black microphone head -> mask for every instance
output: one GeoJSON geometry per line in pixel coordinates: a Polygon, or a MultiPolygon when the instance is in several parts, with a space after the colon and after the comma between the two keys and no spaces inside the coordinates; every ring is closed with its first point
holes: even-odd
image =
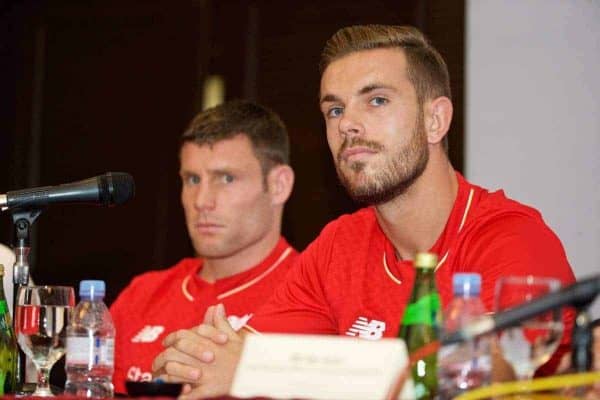
{"type": "Polygon", "coordinates": [[[134,197],[135,191],[135,186],[133,178],[130,174],[121,172],[109,172],[98,177],[98,185],[100,189],[100,201],[105,205],[109,206],[122,204],[134,197]]]}

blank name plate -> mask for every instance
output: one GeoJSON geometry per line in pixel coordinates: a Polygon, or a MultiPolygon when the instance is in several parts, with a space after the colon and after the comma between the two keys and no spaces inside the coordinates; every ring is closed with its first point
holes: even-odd
{"type": "MultiPolygon", "coordinates": [[[[246,336],[244,348],[232,387],[232,395],[236,397],[254,397],[263,396],[278,399],[349,400],[384,399],[395,379],[408,362],[406,348],[403,341],[396,339],[384,339],[377,341],[371,341],[334,336],[264,334],[246,336]]],[[[412,391],[412,382],[405,386],[401,398],[413,397],[407,391],[412,391]]]]}

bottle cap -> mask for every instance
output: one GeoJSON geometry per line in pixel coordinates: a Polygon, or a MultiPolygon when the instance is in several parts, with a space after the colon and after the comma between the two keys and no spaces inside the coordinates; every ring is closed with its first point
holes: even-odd
{"type": "Polygon", "coordinates": [[[481,275],[477,273],[455,273],[453,276],[453,291],[455,295],[468,296],[479,295],[481,288],[481,275]]]}
{"type": "Polygon", "coordinates": [[[104,298],[105,292],[105,282],[101,280],[81,280],[79,288],[79,297],[96,298],[104,298]]]}
{"type": "Polygon", "coordinates": [[[420,252],[415,255],[414,266],[417,268],[422,268],[429,269],[434,268],[438,265],[437,255],[433,253],[425,252],[420,252]]]}

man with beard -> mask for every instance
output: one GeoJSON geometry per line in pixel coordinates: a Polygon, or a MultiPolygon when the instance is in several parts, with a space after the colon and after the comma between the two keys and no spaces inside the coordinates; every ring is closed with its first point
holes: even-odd
{"type": "MultiPolygon", "coordinates": [[[[447,155],[446,137],[452,118],[452,106],[448,73],[444,60],[419,31],[411,27],[383,26],[356,26],[341,29],[326,44],[321,61],[320,107],[326,123],[327,138],[340,180],[354,199],[370,206],[350,215],[345,215],[327,225],[316,240],[301,255],[297,265],[267,304],[248,322],[247,329],[256,331],[345,335],[371,340],[396,336],[413,286],[415,272],[412,261],[416,252],[429,251],[440,255],[435,278],[443,303],[447,304],[452,295],[451,278],[455,272],[475,272],[482,275],[482,299],[489,311],[493,309],[494,286],[498,277],[509,275],[554,276],[567,285],[575,280],[560,241],[546,225],[537,211],[507,198],[502,191],[492,193],[465,180],[451,165],[447,155]]],[[[204,325],[193,330],[176,332],[165,340],[166,349],[153,363],[154,374],[166,380],[188,382],[186,398],[227,393],[242,344],[242,336],[227,328],[223,306],[208,310],[204,325]]],[[[551,371],[565,349],[564,345],[547,368],[551,371]]],[[[567,328],[572,326],[572,314],[568,314],[567,328]]]]}
{"type": "Polygon", "coordinates": [[[146,273],[135,278],[110,308],[117,331],[115,369],[113,380],[117,392],[125,393],[125,380],[142,381],[152,379],[151,362],[162,349],[162,341],[166,335],[179,329],[190,328],[199,324],[207,308],[218,303],[226,304],[231,313],[228,319],[234,327],[241,327],[283,279],[298,254],[280,234],[283,208],[292,190],[294,174],[289,164],[289,143],[285,125],[275,113],[255,103],[236,101],[208,109],[195,117],[183,136],[180,152],[181,199],[188,231],[197,257],[183,259],[170,268],[146,273]]]}

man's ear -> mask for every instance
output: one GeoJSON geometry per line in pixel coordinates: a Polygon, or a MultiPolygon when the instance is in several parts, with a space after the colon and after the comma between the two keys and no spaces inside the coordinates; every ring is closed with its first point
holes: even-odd
{"type": "Polygon", "coordinates": [[[453,106],[451,100],[443,95],[425,103],[425,128],[429,145],[430,144],[436,144],[441,142],[446,135],[450,127],[453,113],[453,106]]]}
{"type": "Polygon", "coordinates": [[[268,188],[270,194],[274,205],[283,205],[288,199],[292,191],[295,177],[293,169],[289,165],[283,164],[272,167],[268,174],[267,180],[268,188]]]}

